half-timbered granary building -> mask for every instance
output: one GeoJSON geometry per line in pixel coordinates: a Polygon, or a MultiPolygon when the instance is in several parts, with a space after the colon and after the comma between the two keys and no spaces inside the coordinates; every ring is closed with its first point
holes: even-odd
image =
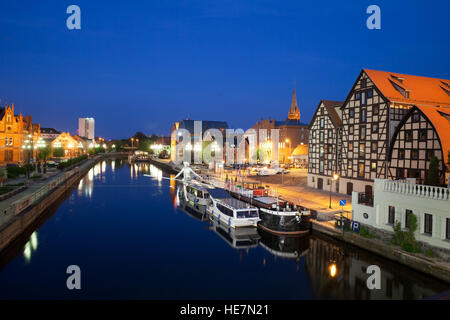
{"type": "MultiPolygon", "coordinates": [[[[351,194],[353,190],[372,195],[374,178],[391,179],[416,178],[418,183],[423,183],[432,153],[438,157],[442,177],[446,168],[449,134],[444,134],[450,111],[450,80],[446,80],[388,72],[363,69],[357,79],[338,113],[342,122],[342,141],[340,145],[340,165],[336,173],[340,175],[337,190],[342,193],[351,194]]],[[[314,187],[321,188],[320,181],[313,181],[315,172],[313,167],[309,167],[308,176],[308,184],[314,187]]],[[[310,137],[320,134],[320,128],[315,130],[315,124],[311,123],[310,137]]],[[[324,169],[324,175],[330,176],[324,169]]]]}
{"type": "MultiPolygon", "coordinates": [[[[309,137],[308,168],[308,185],[322,189],[324,188],[324,182],[327,187],[331,182],[330,177],[335,173],[339,172],[340,165],[339,161],[341,158],[340,151],[342,123],[340,113],[340,108],[343,102],[322,100],[317,108],[308,128],[310,133],[309,137]]],[[[339,184],[336,184],[336,191],[338,192],[339,184]]]]}
{"type": "Polygon", "coordinates": [[[390,175],[397,179],[414,178],[420,183],[425,183],[425,178],[429,167],[430,161],[433,156],[437,158],[439,162],[439,169],[441,181],[445,179],[444,171],[445,163],[449,161],[450,139],[450,108],[428,107],[417,106],[412,108],[399,124],[394,132],[393,143],[392,147],[389,153],[390,167],[390,175]]]}

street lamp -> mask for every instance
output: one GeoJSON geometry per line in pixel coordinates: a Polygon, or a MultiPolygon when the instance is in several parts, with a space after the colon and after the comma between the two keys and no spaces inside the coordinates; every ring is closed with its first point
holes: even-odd
{"type": "Polygon", "coordinates": [[[336,173],[334,173],[331,181],[330,182],[330,191],[329,206],[330,210],[332,208],[331,205],[331,197],[332,185],[332,181],[337,181],[339,179],[339,175],[336,173]]]}

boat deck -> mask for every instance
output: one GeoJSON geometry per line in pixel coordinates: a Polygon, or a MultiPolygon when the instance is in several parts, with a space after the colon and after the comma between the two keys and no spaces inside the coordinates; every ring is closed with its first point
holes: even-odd
{"type": "Polygon", "coordinates": [[[220,200],[220,201],[229,206],[237,210],[242,209],[248,209],[255,208],[248,203],[235,198],[230,195],[226,190],[218,188],[210,188],[212,189],[207,189],[207,190],[212,198],[220,200]]]}

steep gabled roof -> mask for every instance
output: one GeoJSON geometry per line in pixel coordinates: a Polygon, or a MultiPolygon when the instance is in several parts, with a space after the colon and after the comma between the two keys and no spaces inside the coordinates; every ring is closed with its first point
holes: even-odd
{"type": "Polygon", "coordinates": [[[323,104],[329,115],[332,122],[334,126],[338,128],[342,127],[342,121],[339,115],[336,110],[336,108],[339,108],[343,106],[344,102],[340,101],[325,100],[321,100],[318,106],[308,127],[310,129],[316,117],[318,111],[321,105],[322,104],[323,104]]]}
{"type": "Polygon", "coordinates": [[[447,155],[450,150],[450,121],[447,119],[450,114],[450,107],[445,108],[435,107],[430,107],[416,106],[430,121],[433,125],[439,137],[441,142],[444,155],[444,163],[448,162],[447,161],[447,155]]]}
{"type": "Polygon", "coordinates": [[[363,69],[363,70],[369,77],[384,96],[391,101],[410,104],[419,104],[425,106],[450,106],[450,80],[402,74],[391,72],[363,69]]]}

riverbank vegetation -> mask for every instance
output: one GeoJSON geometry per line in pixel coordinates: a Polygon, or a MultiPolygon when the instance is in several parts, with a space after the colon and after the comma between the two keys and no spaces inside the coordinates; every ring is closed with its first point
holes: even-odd
{"type": "Polygon", "coordinates": [[[66,169],[67,168],[82,161],[87,159],[89,157],[86,155],[81,155],[83,156],[76,157],[59,163],[57,167],[60,170],[66,169]]]}
{"type": "Polygon", "coordinates": [[[401,228],[401,224],[397,221],[394,226],[394,234],[392,240],[392,244],[400,246],[403,250],[408,252],[415,253],[420,252],[420,248],[419,243],[415,240],[415,236],[414,234],[417,229],[418,224],[417,223],[417,217],[411,213],[408,217],[409,226],[408,230],[403,231],[401,228]]]}

